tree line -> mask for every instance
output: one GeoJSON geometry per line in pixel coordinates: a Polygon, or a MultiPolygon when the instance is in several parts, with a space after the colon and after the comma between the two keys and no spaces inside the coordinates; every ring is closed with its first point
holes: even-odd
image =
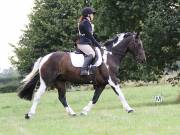
{"type": "Polygon", "coordinates": [[[16,91],[17,87],[18,88],[20,81],[20,76],[16,69],[10,68],[9,69],[5,69],[1,71],[3,72],[0,72],[0,93],[4,93],[16,91]]]}
{"type": "MultiPolygon", "coordinates": [[[[120,67],[119,78],[122,80],[143,80],[148,81],[153,80],[157,80],[163,72],[164,67],[173,68],[177,67],[171,65],[180,59],[180,44],[179,40],[180,34],[180,15],[179,8],[180,4],[178,0],[151,0],[153,1],[145,0],[129,0],[125,1],[121,0],[92,0],[88,4],[95,8],[97,12],[95,16],[95,31],[98,41],[103,42],[119,33],[126,32],[134,32],[141,31],[141,37],[146,52],[147,60],[146,64],[140,65],[135,64],[135,60],[130,59],[131,55],[128,55],[120,67]]],[[[26,27],[18,44],[14,47],[17,60],[13,56],[11,59],[12,64],[17,68],[21,75],[28,73],[31,69],[36,59],[49,53],[55,51],[73,51],[76,38],[77,38],[77,22],[81,14],[81,10],[85,5],[83,0],[35,0],[35,5],[32,12],[29,16],[30,22],[26,27]]]]}

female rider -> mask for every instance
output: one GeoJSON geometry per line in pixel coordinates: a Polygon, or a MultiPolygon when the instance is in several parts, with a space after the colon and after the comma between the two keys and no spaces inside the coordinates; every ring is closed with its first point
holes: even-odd
{"type": "Polygon", "coordinates": [[[100,45],[96,40],[93,35],[93,27],[94,27],[92,23],[90,22],[92,22],[94,18],[95,10],[93,8],[89,7],[85,7],[82,11],[82,16],[81,16],[78,24],[79,34],[79,39],[77,43],[77,48],[79,49],[86,55],[84,61],[83,68],[82,66],[80,75],[89,75],[89,67],[94,57],[95,59],[95,52],[93,48],[95,47],[99,47],[100,49],[100,45]]]}

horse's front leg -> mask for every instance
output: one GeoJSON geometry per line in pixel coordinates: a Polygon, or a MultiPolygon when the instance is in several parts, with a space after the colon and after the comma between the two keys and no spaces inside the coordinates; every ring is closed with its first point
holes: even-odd
{"type": "Polygon", "coordinates": [[[128,103],[125,98],[124,94],[123,94],[121,89],[119,85],[119,84],[113,82],[111,78],[110,76],[108,82],[111,87],[112,87],[114,91],[118,96],[123,106],[128,113],[130,113],[134,111],[134,109],[130,107],[128,103]]]}
{"type": "Polygon", "coordinates": [[[95,91],[92,99],[88,104],[88,105],[84,107],[81,113],[81,115],[87,115],[89,111],[90,113],[91,110],[98,100],[101,94],[105,87],[105,85],[100,85],[102,86],[94,86],[95,91]]]}

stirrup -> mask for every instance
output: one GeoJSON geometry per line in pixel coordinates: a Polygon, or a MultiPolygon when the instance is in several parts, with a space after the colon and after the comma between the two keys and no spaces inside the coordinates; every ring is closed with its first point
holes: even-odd
{"type": "Polygon", "coordinates": [[[80,75],[89,75],[89,70],[87,69],[81,68],[80,75]]]}
{"type": "Polygon", "coordinates": [[[92,70],[88,68],[83,68],[82,66],[80,73],[80,75],[92,75],[93,74],[92,70]]]}

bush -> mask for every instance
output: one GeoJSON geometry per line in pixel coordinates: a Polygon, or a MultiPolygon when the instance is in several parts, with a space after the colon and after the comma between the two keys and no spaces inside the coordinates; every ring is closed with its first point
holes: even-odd
{"type": "Polygon", "coordinates": [[[12,78],[8,77],[10,78],[3,78],[5,79],[1,78],[0,79],[0,93],[17,92],[16,91],[19,85],[20,79],[16,77],[12,78]]]}

